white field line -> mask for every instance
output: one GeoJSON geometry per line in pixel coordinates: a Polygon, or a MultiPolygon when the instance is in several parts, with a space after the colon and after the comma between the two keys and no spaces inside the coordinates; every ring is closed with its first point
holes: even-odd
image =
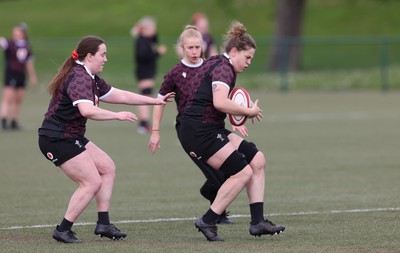
{"type": "MultiPolygon", "coordinates": [[[[321,211],[307,211],[288,213],[272,213],[267,215],[267,217],[274,216],[296,216],[309,215],[330,214],[353,213],[379,212],[400,211],[400,207],[391,207],[387,208],[382,208],[360,209],[341,210],[321,211]]],[[[190,218],[163,218],[140,220],[129,220],[113,221],[114,224],[143,223],[167,222],[180,221],[193,221],[197,218],[195,216],[190,218]]],[[[57,224],[41,224],[43,225],[20,226],[16,226],[4,227],[0,228],[0,230],[14,230],[21,229],[42,228],[55,227],[57,224]]],[[[75,223],[74,226],[96,225],[94,222],[81,222],[79,223],[75,223]]],[[[230,215],[230,217],[235,218],[241,218],[250,217],[250,215],[237,214],[235,215],[230,215]]]]}

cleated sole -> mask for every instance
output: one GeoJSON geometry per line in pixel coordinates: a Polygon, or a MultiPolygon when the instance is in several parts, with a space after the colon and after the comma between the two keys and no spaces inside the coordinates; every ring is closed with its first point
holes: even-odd
{"type": "Polygon", "coordinates": [[[122,232],[118,229],[112,224],[105,225],[103,224],[97,224],[95,230],[94,229],[94,234],[97,235],[102,238],[105,237],[115,241],[116,240],[121,240],[127,236],[126,234],[122,232]]]}
{"type": "Polygon", "coordinates": [[[101,238],[105,237],[111,239],[115,241],[116,240],[121,240],[125,238],[127,236],[115,237],[107,237],[106,235],[102,234],[97,234],[97,236],[99,236],[101,238]]]}
{"type": "Polygon", "coordinates": [[[269,236],[279,235],[284,233],[284,230],[280,231],[279,231],[272,234],[268,234],[258,233],[250,234],[254,237],[261,237],[261,235],[271,235],[269,236]]]}
{"type": "Polygon", "coordinates": [[[207,241],[214,242],[220,242],[224,241],[224,239],[220,237],[216,236],[215,238],[208,238],[202,230],[198,227],[197,226],[196,224],[195,227],[196,228],[198,229],[198,232],[200,232],[206,237],[207,241]]]}

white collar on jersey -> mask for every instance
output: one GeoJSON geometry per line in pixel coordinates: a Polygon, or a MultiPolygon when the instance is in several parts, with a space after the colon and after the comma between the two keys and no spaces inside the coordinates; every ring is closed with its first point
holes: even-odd
{"type": "Polygon", "coordinates": [[[93,79],[95,79],[95,75],[92,74],[89,70],[81,61],[77,60],[75,62],[80,65],[84,66],[84,67],[87,72],[92,78],[93,79]]]}
{"type": "Polygon", "coordinates": [[[182,58],[181,63],[189,67],[193,68],[198,67],[202,65],[204,60],[201,58],[200,59],[199,63],[195,64],[192,64],[187,62],[183,59],[182,58]]]}
{"type": "Polygon", "coordinates": [[[229,62],[233,65],[233,64],[229,56],[225,51],[223,54],[228,60],[229,58],[229,62]]]}

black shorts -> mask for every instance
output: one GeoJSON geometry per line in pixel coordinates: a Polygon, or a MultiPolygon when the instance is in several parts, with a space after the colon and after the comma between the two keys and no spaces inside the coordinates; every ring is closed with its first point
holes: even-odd
{"type": "Polygon", "coordinates": [[[183,147],[188,154],[196,159],[206,161],[229,142],[228,136],[231,132],[222,126],[218,125],[203,124],[195,122],[188,120],[182,122],[182,124],[179,137],[181,141],[183,147]]]}
{"type": "Polygon", "coordinates": [[[156,75],[156,70],[151,68],[150,69],[146,68],[147,69],[141,69],[136,71],[136,77],[138,81],[144,80],[147,79],[155,79],[156,75]]]}
{"type": "Polygon", "coordinates": [[[48,136],[39,135],[39,147],[44,156],[49,160],[54,163],[55,166],[59,166],[65,162],[81,153],[86,150],[85,146],[90,141],[84,137],[80,138],[68,139],[61,139],[46,137],[48,136]]]}
{"type": "Polygon", "coordinates": [[[14,73],[7,71],[5,75],[5,81],[4,85],[7,87],[18,88],[25,88],[26,86],[26,79],[25,74],[15,73],[14,73]]]}
{"type": "MultiPolygon", "coordinates": [[[[209,182],[212,182],[212,184],[217,186],[218,189],[221,186],[225,180],[224,174],[220,171],[213,168],[205,162],[207,161],[205,160],[199,160],[192,156],[191,157],[192,161],[194,162],[203,173],[209,182]]],[[[180,142],[182,145],[182,142],[180,136],[180,130],[181,126],[178,122],[175,127],[176,129],[177,135],[180,142]]],[[[231,133],[229,130],[226,130],[228,136],[230,132],[231,133]]]]}

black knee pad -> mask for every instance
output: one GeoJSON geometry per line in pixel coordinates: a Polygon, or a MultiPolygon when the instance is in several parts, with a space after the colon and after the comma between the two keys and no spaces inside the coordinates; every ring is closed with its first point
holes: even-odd
{"type": "Polygon", "coordinates": [[[245,140],[243,140],[239,146],[238,151],[243,154],[245,155],[247,163],[250,163],[258,151],[259,151],[256,146],[253,142],[249,142],[245,140]]]}
{"type": "Polygon", "coordinates": [[[234,175],[242,170],[248,165],[244,155],[236,150],[224,161],[225,162],[221,165],[220,169],[224,174],[226,178],[228,178],[233,175],[234,175]]]}
{"type": "Polygon", "coordinates": [[[151,95],[153,92],[153,88],[144,88],[146,89],[142,89],[141,92],[142,95],[151,95]]]}

